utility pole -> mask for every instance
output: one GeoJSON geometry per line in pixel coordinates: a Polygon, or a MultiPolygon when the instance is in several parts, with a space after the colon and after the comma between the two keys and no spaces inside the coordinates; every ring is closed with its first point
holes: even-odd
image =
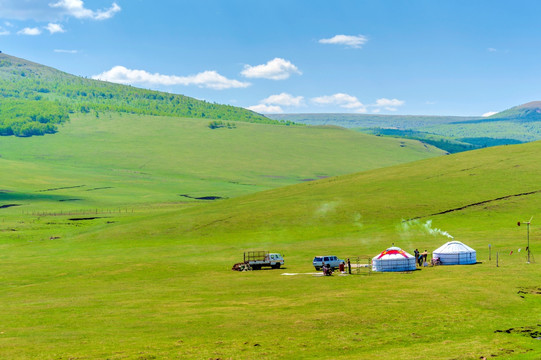
{"type": "MultiPolygon", "coordinates": [[[[527,224],[527,246],[528,258],[527,262],[529,265],[530,261],[530,227],[531,221],[533,218],[533,217],[527,222],[523,222],[523,223],[527,224]]],[[[520,226],[521,224],[521,222],[518,222],[517,225],[520,226]]]]}

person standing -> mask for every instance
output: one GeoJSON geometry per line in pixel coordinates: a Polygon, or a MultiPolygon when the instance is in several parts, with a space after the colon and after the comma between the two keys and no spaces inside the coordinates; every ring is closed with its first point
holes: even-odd
{"type": "Polygon", "coordinates": [[[416,248],[414,252],[415,258],[416,263],[418,264],[420,263],[419,260],[419,254],[420,254],[418,249],[416,248]]]}
{"type": "Polygon", "coordinates": [[[351,274],[351,263],[349,258],[347,258],[348,273],[351,274]]]}
{"type": "Polygon", "coordinates": [[[425,249],[424,253],[423,251],[421,258],[422,256],[422,261],[424,266],[427,266],[427,261],[428,253],[426,249],[425,249]]]}

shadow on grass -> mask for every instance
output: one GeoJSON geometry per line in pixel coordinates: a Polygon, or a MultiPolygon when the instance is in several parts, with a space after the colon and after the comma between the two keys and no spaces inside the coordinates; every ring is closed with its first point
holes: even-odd
{"type": "MultiPolygon", "coordinates": [[[[16,203],[28,201],[70,201],[73,197],[59,195],[40,193],[39,194],[33,193],[23,193],[0,190],[0,202],[9,202],[12,206],[16,205],[19,206],[24,204],[14,204],[16,203]]],[[[3,207],[9,207],[8,205],[3,207]]]]}

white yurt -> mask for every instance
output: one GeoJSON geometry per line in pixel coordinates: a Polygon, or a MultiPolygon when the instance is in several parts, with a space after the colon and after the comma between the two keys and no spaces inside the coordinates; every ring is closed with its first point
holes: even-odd
{"type": "Polygon", "coordinates": [[[433,259],[438,257],[442,265],[447,265],[476,264],[476,252],[475,250],[459,241],[452,241],[446,243],[437,249],[433,251],[433,259]]]}
{"type": "Polygon", "coordinates": [[[380,272],[394,272],[411,271],[416,270],[416,261],[414,257],[410,254],[397,247],[392,247],[387,249],[380,254],[376,256],[372,259],[372,270],[380,272]]]}

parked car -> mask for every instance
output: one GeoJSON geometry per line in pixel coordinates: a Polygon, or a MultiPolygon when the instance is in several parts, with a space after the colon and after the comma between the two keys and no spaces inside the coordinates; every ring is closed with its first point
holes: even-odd
{"type": "Polygon", "coordinates": [[[313,265],[317,271],[320,271],[324,263],[325,264],[330,264],[331,269],[337,269],[341,263],[345,264],[345,261],[335,256],[327,255],[329,256],[315,256],[313,260],[313,265]]]}

